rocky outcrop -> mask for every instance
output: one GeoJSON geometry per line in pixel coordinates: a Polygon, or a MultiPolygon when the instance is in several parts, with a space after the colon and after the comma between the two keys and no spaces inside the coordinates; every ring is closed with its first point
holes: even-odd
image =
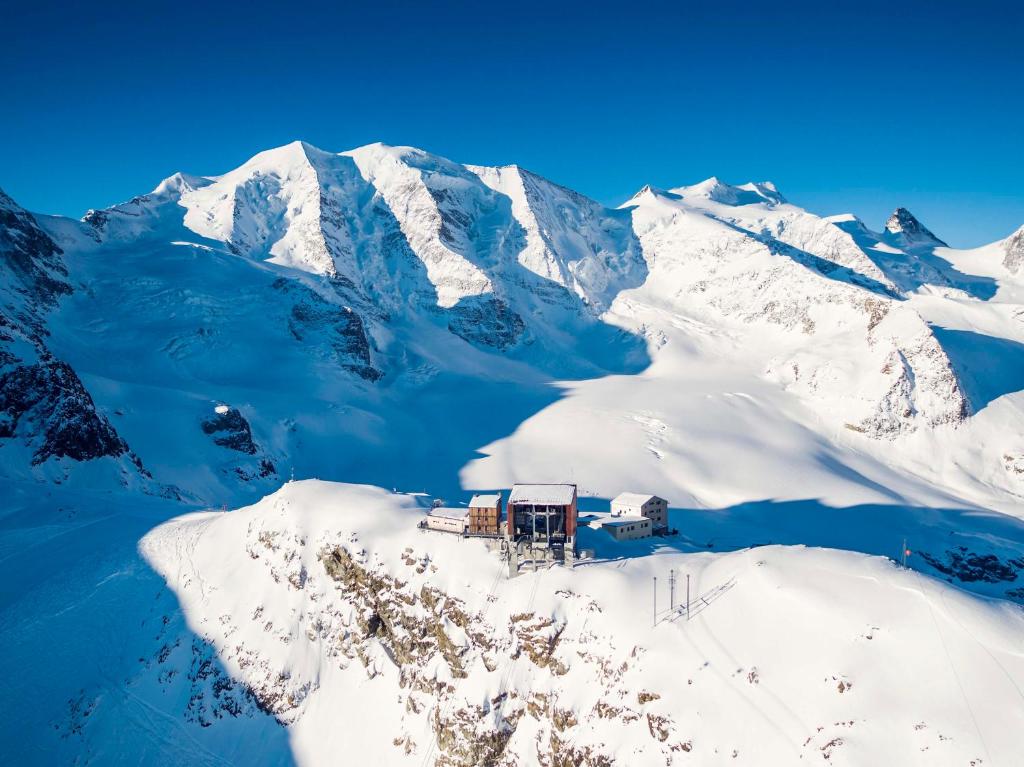
{"type": "Polygon", "coordinates": [[[946,247],[946,243],[940,240],[929,230],[906,208],[898,207],[890,216],[885,225],[885,231],[898,237],[907,244],[930,244],[946,247]]]}
{"type": "Polygon", "coordinates": [[[1003,266],[1007,268],[1012,274],[1021,274],[1024,270],[1024,225],[1004,242],[1003,247],[1004,253],[1003,266]]]}
{"type": "Polygon", "coordinates": [[[71,367],[64,362],[51,360],[36,364],[19,366],[0,375],[0,438],[11,438],[20,434],[34,444],[32,463],[36,465],[54,457],[86,461],[106,456],[117,457],[128,452],[128,446],[103,415],[97,412],[94,402],[71,367]]]}
{"type": "Polygon", "coordinates": [[[1024,569],[1024,557],[1008,558],[1004,560],[992,553],[979,554],[968,550],[966,546],[959,546],[934,555],[928,551],[919,552],[921,558],[933,568],[950,579],[966,583],[981,581],[987,583],[1013,582],[1024,569]]]}
{"type": "Polygon", "coordinates": [[[383,372],[374,366],[370,342],[363,319],[352,307],[331,302],[318,293],[299,282],[282,278],[274,281],[273,288],[294,298],[294,302],[287,318],[288,329],[297,342],[310,345],[329,355],[345,370],[365,380],[373,382],[383,377],[383,372]]]}
{"type": "Polygon", "coordinates": [[[250,423],[237,408],[222,404],[216,407],[213,415],[202,420],[200,426],[203,432],[212,438],[214,444],[245,456],[252,456],[256,460],[244,461],[231,460],[221,467],[221,471],[235,476],[245,482],[268,478],[277,476],[277,470],[273,460],[263,452],[254,440],[250,423]]]}
{"type": "Polygon", "coordinates": [[[885,363],[880,370],[880,381],[886,388],[875,402],[872,412],[854,429],[875,437],[891,438],[913,430],[921,423],[933,428],[949,425],[956,426],[964,422],[971,414],[970,404],[945,352],[933,334],[925,326],[918,334],[910,338],[872,334],[876,344],[887,343],[890,349],[885,363]]]}
{"type": "Polygon", "coordinates": [[[430,686],[426,679],[414,679],[417,668],[436,653],[441,654],[455,679],[465,677],[463,656],[467,653],[466,643],[479,652],[492,651],[495,645],[481,628],[473,629],[470,617],[461,601],[451,598],[434,588],[424,587],[416,594],[401,593],[405,584],[388,574],[370,569],[361,564],[343,547],[332,547],[320,552],[319,557],[328,575],[344,587],[346,599],[353,601],[360,607],[356,619],[364,639],[374,637],[386,644],[392,656],[407,674],[407,682],[417,687],[430,686]],[[456,627],[460,633],[465,632],[465,641],[453,639],[450,627],[456,627]]]}
{"type": "Polygon", "coordinates": [[[516,344],[524,333],[525,325],[523,319],[502,300],[492,296],[467,298],[447,312],[449,318],[448,327],[451,332],[467,341],[476,345],[502,350],[508,349],[516,344]]]}
{"type": "MultiPolygon", "coordinates": [[[[169,694],[179,684],[188,692],[184,718],[206,728],[226,718],[251,717],[261,710],[287,726],[304,715],[304,702],[317,688],[317,680],[289,673],[260,643],[245,640],[255,635],[295,652],[324,652],[324,661],[344,672],[361,672],[374,684],[393,684],[409,723],[391,736],[392,746],[426,763],[452,767],[505,766],[527,757],[541,765],[609,767],[614,761],[598,742],[578,742],[577,729],[624,727],[653,744],[671,764],[671,754],[689,752],[693,744],[679,738],[675,721],[659,707],[660,694],[649,691],[627,694],[622,679],[643,652],[635,647],[622,658],[609,656],[611,638],[571,632],[568,621],[529,610],[495,623],[488,617],[489,605],[479,612],[435,584],[433,574],[439,571],[429,556],[404,548],[397,573],[388,569],[360,546],[356,535],[315,544],[293,529],[253,520],[245,536],[246,559],[269,574],[273,586],[263,594],[271,608],[258,607],[248,616],[222,615],[206,624],[201,638],[160,637],[160,647],[144,664],[169,694]],[[570,664],[582,666],[584,677],[600,679],[598,699],[568,691],[565,685],[570,664]],[[476,702],[461,687],[482,673],[489,675],[499,693],[476,702]],[[280,604],[303,604],[301,614],[283,615],[280,604]],[[522,676],[511,673],[518,664],[534,670],[522,676]],[[525,721],[527,737],[517,732],[525,721]]],[[[589,612],[601,609],[589,599],[565,590],[563,598],[589,612]]]]}
{"type": "MultiPolygon", "coordinates": [[[[71,293],[71,288],[67,281],[67,271],[61,259],[62,251],[50,237],[40,228],[32,215],[19,206],[0,189],[0,253],[4,257],[0,266],[0,291],[11,291],[19,294],[29,301],[28,310],[42,310],[52,308],[59,297],[71,293]]],[[[21,320],[38,328],[38,319],[22,315],[21,320]]]]}
{"type": "Polygon", "coordinates": [[[47,347],[45,317],[60,297],[71,293],[61,249],[38,225],[34,217],[0,190],[0,439],[20,438],[31,450],[31,465],[39,465],[51,458],[68,458],[79,461],[126,455],[143,475],[149,476],[105,416],[98,411],[92,398],[71,366],[53,356],[47,347]]]}
{"type": "Polygon", "coordinates": [[[218,406],[214,415],[202,421],[201,426],[204,433],[211,436],[215,444],[249,455],[256,455],[257,447],[252,438],[251,426],[238,409],[225,406],[218,406]]]}

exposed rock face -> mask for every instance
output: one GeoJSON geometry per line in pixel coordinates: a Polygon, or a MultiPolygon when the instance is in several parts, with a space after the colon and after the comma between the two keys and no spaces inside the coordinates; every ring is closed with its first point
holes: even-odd
{"type": "Polygon", "coordinates": [[[46,345],[45,311],[55,306],[60,297],[71,293],[61,249],[38,225],[33,216],[17,205],[0,190],[0,368],[0,439],[20,438],[32,449],[32,465],[38,465],[53,457],[86,461],[106,456],[117,457],[127,454],[138,469],[145,474],[140,463],[104,415],[98,412],[92,398],[71,366],[53,357],[46,345]]]}
{"type": "Polygon", "coordinates": [[[18,290],[46,308],[52,307],[59,296],[70,293],[71,289],[65,280],[67,272],[61,260],[62,251],[38,226],[33,218],[0,189],[0,251],[4,256],[4,265],[19,283],[18,290]]]}
{"type": "MultiPolygon", "coordinates": [[[[576,613],[597,614],[602,609],[589,597],[569,591],[559,592],[576,619],[533,608],[514,613],[503,610],[494,593],[476,608],[442,585],[442,570],[429,553],[406,546],[394,566],[387,566],[361,546],[357,533],[323,536],[314,530],[291,527],[288,514],[252,519],[240,526],[236,552],[244,549],[243,567],[262,585],[256,604],[233,609],[216,607],[216,618],[203,622],[199,637],[190,637],[168,618],[139,669],[173,701],[188,701],[179,715],[204,727],[219,726],[222,720],[256,717],[261,711],[290,727],[312,712],[305,704],[319,694],[327,672],[345,674],[354,684],[389,685],[405,715],[380,745],[414,757],[418,763],[463,767],[506,767],[526,761],[552,767],[593,765],[608,767],[615,761],[599,738],[580,736],[595,731],[633,739],[660,756],[659,763],[674,764],[673,755],[689,752],[692,746],[655,691],[634,689],[627,678],[644,659],[641,647],[616,647],[611,635],[590,631],[576,613]],[[318,657],[317,670],[284,659],[318,657]],[[469,689],[479,689],[480,679],[492,691],[482,698],[469,689]]],[[[187,563],[179,589],[204,588],[204,574],[187,563]]],[[[182,541],[199,540],[204,523],[181,522],[182,541]]],[[[171,552],[156,537],[142,544],[155,557],[171,552]]]]}
{"type": "Polygon", "coordinates": [[[276,466],[271,458],[263,454],[253,438],[250,423],[237,408],[221,405],[216,408],[214,415],[201,421],[202,432],[212,437],[214,443],[220,446],[244,455],[258,457],[256,461],[238,463],[232,460],[229,465],[222,467],[222,471],[232,474],[245,482],[276,476],[277,472],[276,466]]]}
{"type": "Polygon", "coordinates": [[[330,353],[342,368],[368,381],[376,381],[383,377],[383,372],[374,366],[370,344],[362,317],[350,306],[332,303],[313,290],[296,281],[280,279],[273,284],[275,289],[295,297],[288,319],[288,329],[296,340],[305,344],[316,345],[330,353]]]}
{"type": "Polygon", "coordinates": [[[891,341],[892,349],[881,373],[889,388],[879,400],[874,412],[861,423],[862,429],[870,435],[878,437],[892,437],[915,428],[919,418],[930,427],[959,425],[971,415],[970,404],[940,344],[930,332],[923,329],[915,337],[891,341]]]}
{"type": "Polygon", "coordinates": [[[979,581],[988,583],[1011,582],[1016,580],[1020,572],[1024,571],[1024,557],[1010,558],[1004,560],[992,553],[980,554],[970,551],[964,546],[959,546],[938,554],[932,554],[928,552],[920,552],[921,557],[932,567],[952,580],[968,583],[979,581]]]}
{"type": "MultiPolygon", "coordinates": [[[[431,741],[415,743],[408,734],[394,740],[395,746],[425,754],[426,762],[461,767],[508,764],[507,748],[523,719],[532,719],[529,730],[537,730],[536,761],[543,765],[611,765],[611,759],[593,746],[572,744],[570,735],[580,720],[568,702],[563,701],[557,689],[544,692],[518,689],[513,683],[484,705],[468,705],[457,696],[456,686],[438,680],[428,663],[432,656],[441,655],[456,683],[477,659],[492,672],[503,662],[528,663],[557,679],[566,675],[572,662],[581,663],[603,680],[609,700],[618,696],[617,683],[629,664],[614,666],[609,659],[586,650],[586,645],[573,641],[571,649],[562,645],[566,623],[531,611],[512,615],[506,633],[491,626],[484,615],[470,613],[459,599],[426,584],[416,592],[408,583],[368,563],[342,545],[324,548],[318,556],[328,576],[342,588],[336,594],[354,607],[355,624],[336,639],[343,655],[361,660],[371,678],[376,675],[367,644],[373,639],[387,647],[387,657],[399,666],[407,708],[415,713],[433,705],[431,741]]],[[[619,725],[645,724],[652,738],[663,743],[669,739],[676,727],[670,717],[658,716],[642,721],[640,713],[628,706],[615,709],[602,698],[582,717],[587,721],[619,720],[619,725]]],[[[406,564],[421,576],[431,566],[406,549],[406,564]]],[[[283,534],[266,537],[274,551],[283,534]]],[[[670,751],[680,750],[680,744],[666,744],[670,751]]],[[[641,703],[660,697],[652,694],[641,703]]],[[[567,600],[578,596],[566,591],[567,600]]]]}
{"type": "Polygon", "coordinates": [[[899,236],[909,243],[929,243],[942,246],[947,245],[937,237],[914,217],[906,208],[899,207],[891,215],[885,225],[885,230],[891,234],[899,236]]]}
{"type": "Polygon", "coordinates": [[[455,334],[472,343],[502,350],[512,347],[521,337],[525,329],[525,324],[520,316],[511,310],[505,302],[493,296],[466,298],[449,312],[449,329],[455,334]]]}
{"type": "Polygon", "coordinates": [[[1020,274],[1024,269],[1024,225],[1005,241],[1004,246],[1005,255],[1003,260],[1003,264],[1012,274],[1020,274]]]}
{"type": "Polygon", "coordinates": [[[82,462],[106,456],[118,457],[128,452],[128,446],[102,414],[98,413],[92,399],[71,367],[64,362],[50,360],[42,363],[21,366],[0,375],[0,438],[10,438],[22,433],[29,439],[40,438],[33,454],[32,464],[39,464],[51,457],[68,457],[82,462]]]}
{"type": "Polygon", "coordinates": [[[610,210],[590,199],[514,165],[497,168],[469,167],[487,187],[507,197],[514,222],[508,229],[503,241],[516,249],[515,260],[523,269],[509,268],[513,258],[504,258],[503,282],[520,285],[536,295],[543,295],[553,303],[571,304],[573,297],[595,315],[607,309],[622,290],[639,286],[647,276],[647,265],[626,211],[610,210]]]}
{"type": "Polygon", "coordinates": [[[0,190],[0,295],[0,366],[14,365],[26,358],[30,361],[46,354],[44,314],[46,310],[53,307],[60,296],[71,293],[71,287],[66,281],[67,272],[61,259],[61,250],[51,238],[40,229],[34,218],[0,190]]]}
{"type": "Polygon", "coordinates": [[[236,408],[229,408],[221,412],[217,412],[214,416],[203,421],[201,426],[204,433],[213,436],[214,443],[223,447],[250,455],[256,455],[257,447],[253,441],[250,426],[248,422],[236,408]]]}

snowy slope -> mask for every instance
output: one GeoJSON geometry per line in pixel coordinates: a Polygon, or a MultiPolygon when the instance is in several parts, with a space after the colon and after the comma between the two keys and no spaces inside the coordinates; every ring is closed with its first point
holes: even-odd
{"type": "MultiPolygon", "coordinates": [[[[742,548],[750,520],[706,520],[734,544],[708,549],[698,540],[614,544],[603,532],[584,530],[582,545],[596,547],[599,559],[572,570],[557,567],[506,580],[502,561],[479,542],[414,530],[424,511],[413,499],[369,487],[302,481],[238,512],[193,514],[158,526],[140,542],[141,559],[166,581],[169,592],[149,587],[156,595],[115,679],[98,679],[74,695],[47,756],[81,753],[100,763],[136,762],[141,754],[172,765],[204,762],[332,764],[339,758],[395,764],[793,764],[803,759],[840,764],[1017,764],[1022,751],[1017,733],[1024,722],[1024,613],[1009,603],[984,600],[875,556],[797,546],[742,548]],[[680,610],[686,573],[691,577],[691,618],[680,610]],[[671,569],[680,576],[673,611],[666,582],[671,569]],[[651,578],[659,578],[656,626],[651,578]]],[[[829,535],[834,519],[805,527],[810,537],[829,535]]],[[[960,529],[993,530],[963,516],[960,529]]],[[[672,513],[672,524],[687,527],[686,513],[672,513]]]]}
{"type": "Polygon", "coordinates": [[[462,165],[417,149],[376,144],[335,155],[298,142],[262,153],[222,176],[173,175],[147,194],[76,220],[31,214],[0,197],[0,476],[9,492],[0,509],[0,647],[19,707],[6,707],[1,739],[16,762],[333,763],[341,752],[360,762],[439,764],[793,764],[802,757],[838,764],[1018,764],[1024,682],[1020,581],[1024,561],[1024,295],[1020,233],[974,250],[952,250],[902,208],[879,232],[849,215],[821,217],[797,207],[767,181],[733,186],[717,179],[661,191],[648,187],[614,210],[519,167],[462,165]],[[616,546],[599,530],[582,533],[602,562],[505,581],[499,559],[479,545],[413,531],[428,497],[388,491],[423,491],[457,504],[469,490],[506,488],[518,481],[578,483],[583,508],[598,510],[623,489],[666,496],[681,537],[616,546]],[[672,615],[649,627],[651,577],[663,588],[670,569],[688,573],[709,604],[687,624],[672,615]],[[889,564],[905,537],[914,551],[909,572],[889,564]]]}

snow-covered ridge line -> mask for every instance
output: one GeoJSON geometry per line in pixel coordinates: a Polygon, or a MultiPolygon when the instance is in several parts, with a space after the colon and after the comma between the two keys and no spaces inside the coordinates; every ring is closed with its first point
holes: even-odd
{"type": "MultiPolygon", "coordinates": [[[[286,468],[302,439],[294,428],[303,415],[236,386],[303,390],[305,402],[357,402],[358,418],[341,426],[359,445],[374,441],[381,412],[405,411],[404,398],[446,375],[477,381],[568,380],[653,369],[695,340],[675,329],[702,326],[741,339],[740,345],[701,352],[734,360],[814,412],[812,430],[889,441],[962,427],[1012,388],[991,395],[955,343],[977,317],[1008,312],[1021,281],[1013,273],[1014,238],[970,257],[902,232],[874,232],[851,216],[818,217],[789,202],[769,181],[730,185],[716,178],[663,191],[649,188],[615,211],[515,165],[493,168],[456,163],[415,148],[374,144],[338,154],[295,142],[257,155],[233,171],[215,176],[173,175],[150,193],[109,209],[91,212],[81,224],[49,216],[39,221],[66,252],[76,280],[103,293],[74,295],[52,322],[68,358],[104,381],[144,380],[173,391],[180,404],[177,428],[188,434],[205,418],[211,401],[227,401],[249,421],[270,465],[286,468]],[[130,371],[89,351],[104,347],[111,333],[145,363],[130,371]],[[60,330],[64,313],[75,315],[75,322],[60,330]],[[233,345],[230,367],[222,352],[233,345]]],[[[1007,435],[1000,442],[999,488],[1016,485],[1011,467],[1023,450],[1007,435]]],[[[142,432],[148,406],[125,407],[111,387],[108,412],[120,412],[142,432]]],[[[992,316],[987,332],[1015,346],[1014,326],[992,316]]],[[[182,464],[163,441],[150,448],[175,475],[182,464]]],[[[264,470],[235,464],[233,476],[253,478],[264,470]]],[[[497,432],[466,448],[464,455],[505,434],[497,432]]],[[[905,229],[926,230],[904,211],[905,229]]]]}

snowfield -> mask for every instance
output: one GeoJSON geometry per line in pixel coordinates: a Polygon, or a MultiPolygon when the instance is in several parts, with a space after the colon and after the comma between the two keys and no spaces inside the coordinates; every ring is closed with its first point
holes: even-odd
{"type": "Polygon", "coordinates": [[[717,179],[666,190],[648,187],[614,210],[520,168],[462,165],[415,148],[374,144],[336,155],[296,141],[219,175],[174,174],[150,193],[75,220],[29,213],[0,192],[0,655],[7,684],[0,739],[10,763],[562,765],[1022,765],[1024,760],[1024,231],[973,250],[955,250],[902,208],[878,232],[851,215],[817,216],[789,202],[771,182],[731,185],[717,179]],[[433,498],[458,507],[475,491],[506,491],[516,482],[575,482],[584,516],[625,490],[668,498],[674,536],[621,543],[584,524],[579,545],[597,555],[573,568],[551,566],[510,578],[501,557],[481,542],[416,529],[433,498]],[[690,575],[691,615],[680,609],[690,575]],[[906,540],[909,569],[896,565],[906,540]]]}

